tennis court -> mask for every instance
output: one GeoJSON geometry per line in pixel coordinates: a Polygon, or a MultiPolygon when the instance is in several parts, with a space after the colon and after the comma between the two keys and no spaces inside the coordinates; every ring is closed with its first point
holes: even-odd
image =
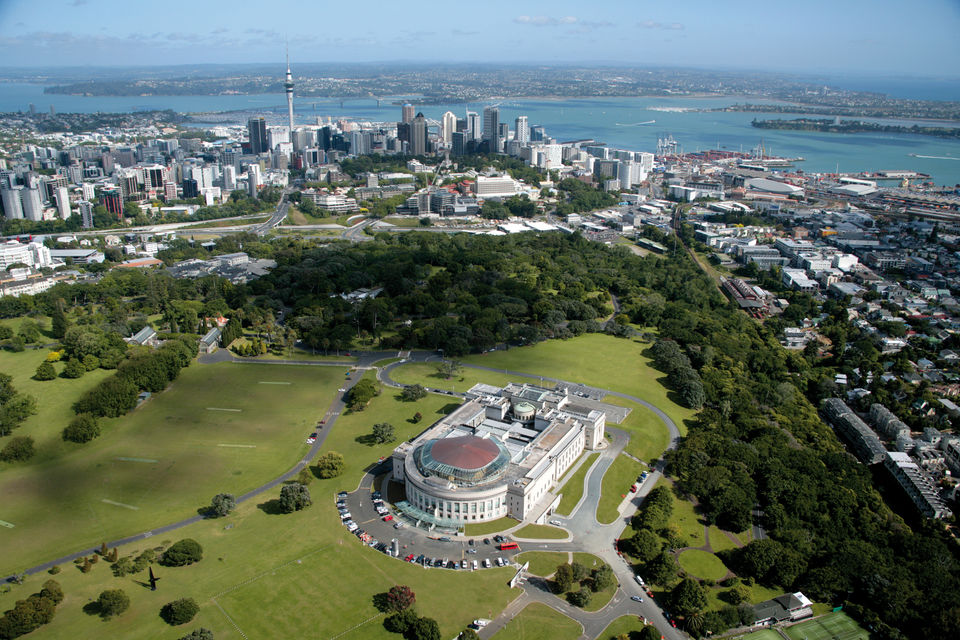
{"type": "Polygon", "coordinates": [[[807,622],[782,629],[791,640],[869,640],[870,634],[859,626],[858,623],[842,612],[828,614],[807,622]]]}

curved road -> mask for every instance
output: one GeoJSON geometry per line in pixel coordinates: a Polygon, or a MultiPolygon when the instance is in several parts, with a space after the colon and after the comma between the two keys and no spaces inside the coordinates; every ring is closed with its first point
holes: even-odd
{"type": "MultiPolygon", "coordinates": [[[[584,638],[596,638],[610,622],[623,615],[643,615],[669,640],[682,640],[687,636],[668,624],[661,608],[641,590],[634,580],[634,572],[615,550],[615,541],[629,524],[630,517],[662,474],[662,461],[653,469],[639,491],[632,496],[626,510],[621,505],[621,517],[611,524],[598,523],[595,512],[602,492],[602,477],[630,439],[622,430],[610,427],[611,442],[592,466],[584,479],[584,496],[569,517],[558,517],[574,541],[532,541],[524,543],[524,550],[587,552],[597,555],[613,569],[620,586],[608,605],[598,612],[587,612],[571,606],[550,592],[545,580],[534,577],[527,578],[527,588],[489,625],[480,631],[481,638],[489,638],[530,602],[541,602],[576,620],[584,627],[584,638]],[[630,600],[629,595],[642,595],[645,601],[638,603],[630,600]]],[[[317,455],[345,406],[344,397],[362,376],[352,376],[344,388],[345,392],[336,397],[325,414],[325,427],[318,431],[318,437],[305,456],[284,474],[238,497],[237,503],[245,502],[266,492],[295,476],[317,455]]],[[[252,361],[260,364],[371,367],[376,361],[397,356],[395,352],[360,352],[358,362],[274,361],[252,361]]],[[[107,542],[107,547],[117,547],[166,533],[203,520],[205,516],[197,515],[146,532],[107,542]]],[[[667,449],[675,448],[681,435],[674,421],[660,409],[638,397],[619,392],[596,389],[601,392],[635,402],[653,411],[668,427],[670,439],[667,449]]],[[[391,380],[390,371],[397,366],[410,362],[423,362],[440,359],[435,352],[417,351],[408,353],[406,358],[378,370],[378,379],[389,386],[400,388],[406,386],[391,380]]],[[[96,552],[100,547],[92,547],[29,568],[23,573],[34,574],[96,552]]],[[[462,366],[520,377],[547,380],[557,383],[570,383],[561,379],[478,365],[465,364],[462,366]]],[[[228,361],[248,362],[221,350],[201,359],[201,363],[228,361]]],[[[459,396],[464,395],[435,389],[435,393],[459,396]]]]}

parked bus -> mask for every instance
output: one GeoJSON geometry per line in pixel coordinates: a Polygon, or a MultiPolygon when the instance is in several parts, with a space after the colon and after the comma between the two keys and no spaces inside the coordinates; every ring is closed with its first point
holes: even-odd
{"type": "Polygon", "coordinates": [[[499,549],[502,551],[511,550],[515,550],[519,548],[517,543],[513,542],[504,542],[499,545],[499,549]]]}

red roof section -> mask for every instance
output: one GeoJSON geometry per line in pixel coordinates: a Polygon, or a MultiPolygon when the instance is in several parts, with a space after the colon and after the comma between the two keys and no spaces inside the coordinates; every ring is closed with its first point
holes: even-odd
{"type": "Polygon", "coordinates": [[[471,436],[463,436],[451,438],[445,438],[435,442],[430,452],[431,456],[438,462],[467,470],[476,470],[484,467],[496,459],[500,451],[497,445],[492,440],[471,436]]]}

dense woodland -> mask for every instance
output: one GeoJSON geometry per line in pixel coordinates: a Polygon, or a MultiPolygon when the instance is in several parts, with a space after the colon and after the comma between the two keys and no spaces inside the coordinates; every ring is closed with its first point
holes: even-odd
{"type": "MultiPolygon", "coordinates": [[[[753,524],[755,506],[769,537],[723,557],[739,576],[783,590],[801,590],[819,602],[843,603],[886,638],[960,637],[960,568],[957,543],[936,523],[907,524],[890,510],[874,486],[869,471],[846,452],[813,406],[824,391],[814,355],[782,350],[770,329],[737,312],[683,250],[667,257],[637,257],[624,248],[611,248],[574,234],[519,234],[505,237],[413,233],[378,235],[373,242],[316,246],[291,237],[249,246],[279,262],[272,274],[239,287],[216,277],[176,281],[162,272],[109,272],[97,283],[59,285],[39,296],[1,300],[0,315],[54,314],[60,304],[69,313],[61,328],[67,357],[79,360],[98,349],[101,363],[118,367],[117,385],[161,388],[183,361],[178,348],[148,362],[135,354],[144,369],[135,373],[116,360],[117,338],[143,327],[151,315],[162,336],[200,333],[209,317],[224,314],[232,319],[231,336],[244,329],[269,342],[300,340],[302,346],[322,351],[364,346],[442,349],[453,358],[504,343],[517,345],[601,330],[628,337],[638,327],[655,327],[658,339],[649,351],[681,403],[703,409],[688,426],[688,434],[667,459],[678,489],[697,497],[709,522],[737,532],[753,524]],[[359,288],[382,288],[380,295],[354,302],[340,296],[359,288]],[[616,296],[622,311],[614,316],[610,296],[616,296]],[[277,311],[284,311],[284,326],[276,326],[277,311]]],[[[632,557],[663,584],[674,584],[678,572],[656,518],[638,518],[632,557]]],[[[742,612],[735,607],[714,612],[699,611],[693,583],[680,581],[676,595],[703,634],[738,624],[742,612]]]]}

